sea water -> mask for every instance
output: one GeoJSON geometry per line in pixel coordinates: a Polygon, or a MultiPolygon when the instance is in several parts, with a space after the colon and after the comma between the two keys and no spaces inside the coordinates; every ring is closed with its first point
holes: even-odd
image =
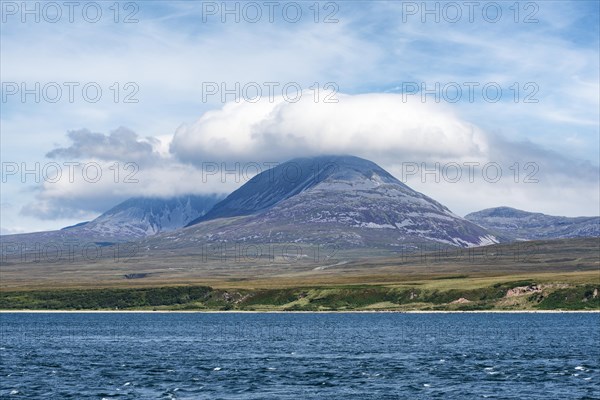
{"type": "Polygon", "coordinates": [[[426,399],[434,398],[477,399],[533,398],[538,399],[600,399],[600,313],[448,313],[418,314],[388,313],[2,313],[0,319],[0,398],[65,399],[426,399]]]}

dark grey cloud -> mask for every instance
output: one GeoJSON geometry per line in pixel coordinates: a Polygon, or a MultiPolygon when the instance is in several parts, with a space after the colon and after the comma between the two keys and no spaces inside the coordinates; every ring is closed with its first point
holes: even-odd
{"type": "Polygon", "coordinates": [[[153,144],[157,144],[160,142],[155,138],[140,138],[138,134],[127,128],[123,127],[119,127],[108,135],[92,132],[85,128],[68,132],[68,137],[72,142],[71,146],[53,149],[45,155],[53,159],[71,159],[94,158],[110,161],[111,160],[127,162],[135,162],[141,164],[154,163],[160,161],[160,155],[154,151],[153,144]]]}

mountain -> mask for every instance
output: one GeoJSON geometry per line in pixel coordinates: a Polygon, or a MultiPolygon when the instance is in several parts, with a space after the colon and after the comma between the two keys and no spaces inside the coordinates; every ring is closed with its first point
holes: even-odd
{"type": "Polygon", "coordinates": [[[60,230],[13,235],[2,235],[2,241],[8,243],[14,242],[25,243],[28,248],[36,245],[41,246],[50,243],[63,244],[75,241],[93,242],[106,244],[114,242],[131,241],[164,232],[169,232],[182,227],[205,213],[222,198],[216,195],[190,195],[171,198],[150,198],[138,197],[129,199],[112,208],[93,220],[66,227],[60,230]]]}
{"type": "Polygon", "coordinates": [[[483,210],[466,215],[466,219],[495,233],[516,240],[556,239],[584,237],[600,237],[600,217],[570,217],[554,216],[524,211],[508,207],[498,207],[483,210]]]}
{"type": "MultiPolygon", "coordinates": [[[[393,183],[401,183],[388,173],[372,162],[355,157],[347,156],[322,156],[322,157],[294,159],[260,174],[256,176],[240,188],[215,205],[210,211],[203,216],[193,221],[189,225],[218,218],[222,218],[249,215],[265,210],[284,200],[292,197],[323,183],[324,185],[329,181],[334,180],[338,183],[348,182],[348,189],[358,189],[361,182],[378,174],[382,182],[393,183]]],[[[328,188],[333,189],[333,185],[328,188]]]]}
{"type": "Polygon", "coordinates": [[[94,220],[86,224],[82,229],[89,230],[107,237],[115,237],[128,239],[139,238],[163,232],[169,232],[185,226],[191,221],[208,212],[221,198],[215,195],[202,196],[190,195],[186,196],[165,199],[161,198],[131,198],[110,209],[94,220]]]}
{"type": "Polygon", "coordinates": [[[397,248],[408,243],[434,243],[454,246],[467,247],[496,243],[500,240],[483,228],[452,213],[449,209],[432,199],[410,188],[373,162],[352,156],[318,156],[320,157],[294,159],[259,174],[217,204],[207,213],[191,222],[187,228],[149,239],[148,248],[184,247],[201,243],[286,243],[322,245],[333,245],[344,248],[397,248]]]}

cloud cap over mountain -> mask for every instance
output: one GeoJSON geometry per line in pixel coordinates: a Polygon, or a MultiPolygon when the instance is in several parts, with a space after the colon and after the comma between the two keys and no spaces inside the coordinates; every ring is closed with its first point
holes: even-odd
{"type": "Polygon", "coordinates": [[[183,125],[175,132],[170,151],[183,161],[199,164],[211,159],[243,161],[259,159],[263,160],[284,161],[293,157],[323,154],[356,154],[368,157],[377,154],[381,159],[394,160],[419,158],[424,160],[434,157],[438,160],[483,157],[487,154],[489,145],[485,134],[476,126],[461,119],[448,108],[439,104],[424,103],[416,99],[407,99],[397,94],[372,94],[350,95],[338,94],[338,103],[317,103],[307,93],[296,103],[290,103],[279,97],[272,102],[266,97],[255,103],[243,102],[230,102],[220,109],[207,112],[191,126],[183,125]]]}

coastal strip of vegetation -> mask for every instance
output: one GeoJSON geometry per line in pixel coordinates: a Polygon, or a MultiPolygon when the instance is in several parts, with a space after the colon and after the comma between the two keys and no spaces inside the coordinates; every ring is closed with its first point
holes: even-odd
{"type": "Polygon", "coordinates": [[[132,288],[62,289],[0,291],[0,310],[156,310],[191,311],[359,311],[421,311],[566,310],[600,310],[599,284],[575,284],[547,283],[539,284],[533,281],[523,280],[496,283],[489,286],[465,289],[402,287],[379,285],[340,285],[287,288],[254,289],[250,288],[236,289],[213,288],[208,286],[179,286],[132,288]]]}

